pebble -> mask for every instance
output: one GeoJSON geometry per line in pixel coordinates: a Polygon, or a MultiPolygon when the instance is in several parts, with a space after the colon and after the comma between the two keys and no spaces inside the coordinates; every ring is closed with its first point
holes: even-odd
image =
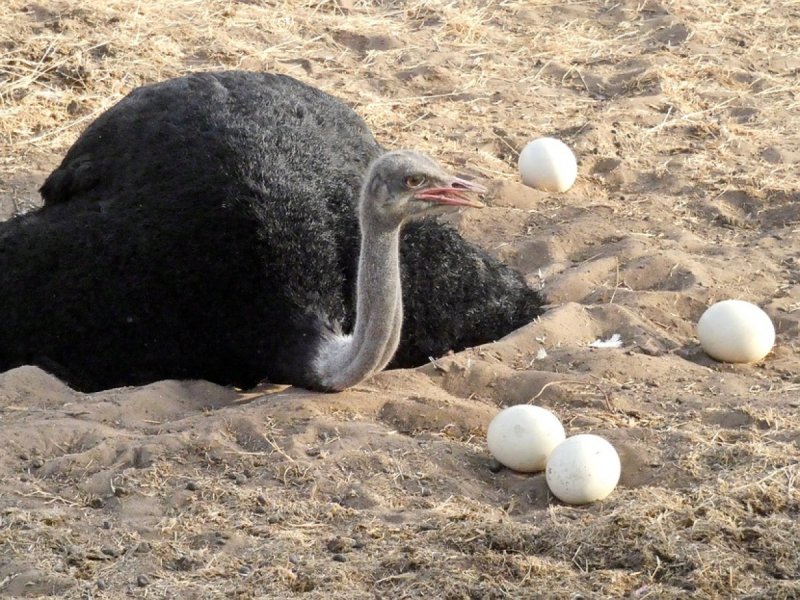
{"type": "Polygon", "coordinates": [[[339,537],[331,539],[327,543],[327,548],[329,552],[336,553],[341,553],[349,548],[350,544],[346,542],[343,538],[339,537]]]}
{"type": "Polygon", "coordinates": [[[336,562],[346,562],[347,560],[346,556],[343,554],[333,554],[332,559],[336,562]]]}
{"type": "Polygon", "coordinates": [[[154,463],[155,459],[151,447],[143,446],[136,449],[134,453],[134,466],[137,468],[148,468],[154,463]]]}
{"type": "Polygon", "coordinates": [[[498,461],[494,459],[491,459],[488,464],[488,468],[490,472],[494,473],[498,473],[503,469],[503,465],[498,461]]]}
{"type": "Polygon", "coordinates": [[[43,459],[39,458],[34,458],[31,462],[31,467],[35,469],[38,469],[45,465],[43,459]]]}
{"type": "Polygon", "coordinates": [[[150,543],[146,541],[142,541],[135,547],[135,552],[139,554],[149,553],[153,549],[150,543]]]}
{"type": "Polygon", "coordinates": [[[190,571],[196,569],[199,565],[198,561],[195,560],[188,556],[183,555],[176,560],[174,564],[175,569],[179,571],[190,571]]]}
{"type": "Polygon", "coordinates": [[[249,566],[247,565],[243,565],[239,567],[238,571],[240,574],[247,575],[251,573],[253,569],[249,566]]]}
{"type": "Polygon", "coordinates": [[[141,587],[145,587],[149,585],[150,581],[148,576],[144,574],[140,574],[137,578],[136,582],[137,586],[141,587]]]}

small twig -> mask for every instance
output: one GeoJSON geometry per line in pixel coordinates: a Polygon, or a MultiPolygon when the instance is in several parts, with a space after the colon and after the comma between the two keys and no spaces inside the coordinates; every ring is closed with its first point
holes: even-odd
{"type": "Polygon", "coordinates": [[[616,277],[614,289],[612,293],[611,297],[608,304],[613,304],[618,288],[619,290],[620,283],[619,264],[619,260],[615,258],[616,268],[616,277]]]}
{"type": "Polygon", "coordinates": [[[60,502],[72,507],[76,507],[81,506],[81,503],[72,501],[60,496],[46,492],[40,489],[34,491],[29,493],[25,493],[17,491],[16,494],[22,497],[29,498],[42,498],[47,499],[49,503],[56,502],[60,502]]]}
{"type": "Polygon", "coordinates": [[[380,579],[374,582],[374,585],[378,585],[389,581],[402,580],[412,578],[416,576],[414,573],[403,573],[396,575],[391,575],[380,579]]]}
{"type": "Polygon", "coordinates": [[[600,387],[593,383],[575,380],[556,380],[545,383],[540,390],[529,402],[532,402],[536,400],[543,394],[546,389],[552,385],[563,384],[569,384],[584,385],[600,387]]]}

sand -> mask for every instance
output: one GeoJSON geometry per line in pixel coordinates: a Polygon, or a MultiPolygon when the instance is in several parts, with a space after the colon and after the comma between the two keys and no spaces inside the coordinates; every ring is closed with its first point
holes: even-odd
{"type": "Polygon", "coordinates": [[[416,370],[385,372],[342,394],[321,395],[275,385],[242,392],[202,382],[167,382],[84,395],[31,366],[0,375],[0,596],[79,598],[728,598],[800,598],[800,355],[800,194],[796,167],[800,158],[800,6],[792,0],[664,2],[436,1],[432,2],[152,0],[6,0],[0,8],[0,219],[38,204],[37,187],[87,123],[137,85],[200,69],[244,68],[289,73],[351,102],[387,147],[420,147],[461,173],[492,185],[491,207],[449,219],[468,237],[522,271],[552,306],[541,319],[493,343],[440,358],[416,370]],[[497,467],[485,447],[485,427],[500,407],[529,402],[554,410],[570,434],[596,432],[616,445],[624,465],[620,485],[607,500],[584,507],[565,506],[549,495],[543,474],[521,475],[497,467]],[[707,305],[730,296],[758,303],[777,327],[776,349],[758,365],[722,365],[706,357],[698,346],[693,325],[707,305]],[[559,136],[579,156],[579,181],[565,194],[540,193],[518,184],[516,156],[529,138],[559,136]],[[590,343],[618,333],[622,348],[591,348],[590,343]]]}

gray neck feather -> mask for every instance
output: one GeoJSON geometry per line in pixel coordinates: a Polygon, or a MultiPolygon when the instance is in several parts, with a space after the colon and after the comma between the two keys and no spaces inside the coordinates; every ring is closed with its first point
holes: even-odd
{"type": "Polygon", "coordinates": [[[402,324],[402,305],[399,263],[399,227],[387,228],[369,223],[367,219],[361,219],[361,245],[357,278],[356,320],[352,335],[331,337],[323,342],[314,363],[315,376],[321,388],[337,391],[355,385],[366,377],[384,368],[392,358],[398,346],[402,324]]]}

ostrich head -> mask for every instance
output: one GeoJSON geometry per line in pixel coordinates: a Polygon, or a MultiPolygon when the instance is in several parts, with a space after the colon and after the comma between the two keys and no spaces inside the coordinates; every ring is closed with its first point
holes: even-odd
{"type": "Polygon", "coordinates": [[[466,196],[468,192],[485,193],[486,189],[478,184],[461,179],[447,173],[430,157],[414,151],[402,150],[387,153],[375,160],[371,166],[365,181],[361,196],[360,211],[362,223],[367,220],[372,224],[380,224],[387,228],[399,227],[409,218],[447,211],[462,207],[483,207],[481,203],[466,196]]]}

